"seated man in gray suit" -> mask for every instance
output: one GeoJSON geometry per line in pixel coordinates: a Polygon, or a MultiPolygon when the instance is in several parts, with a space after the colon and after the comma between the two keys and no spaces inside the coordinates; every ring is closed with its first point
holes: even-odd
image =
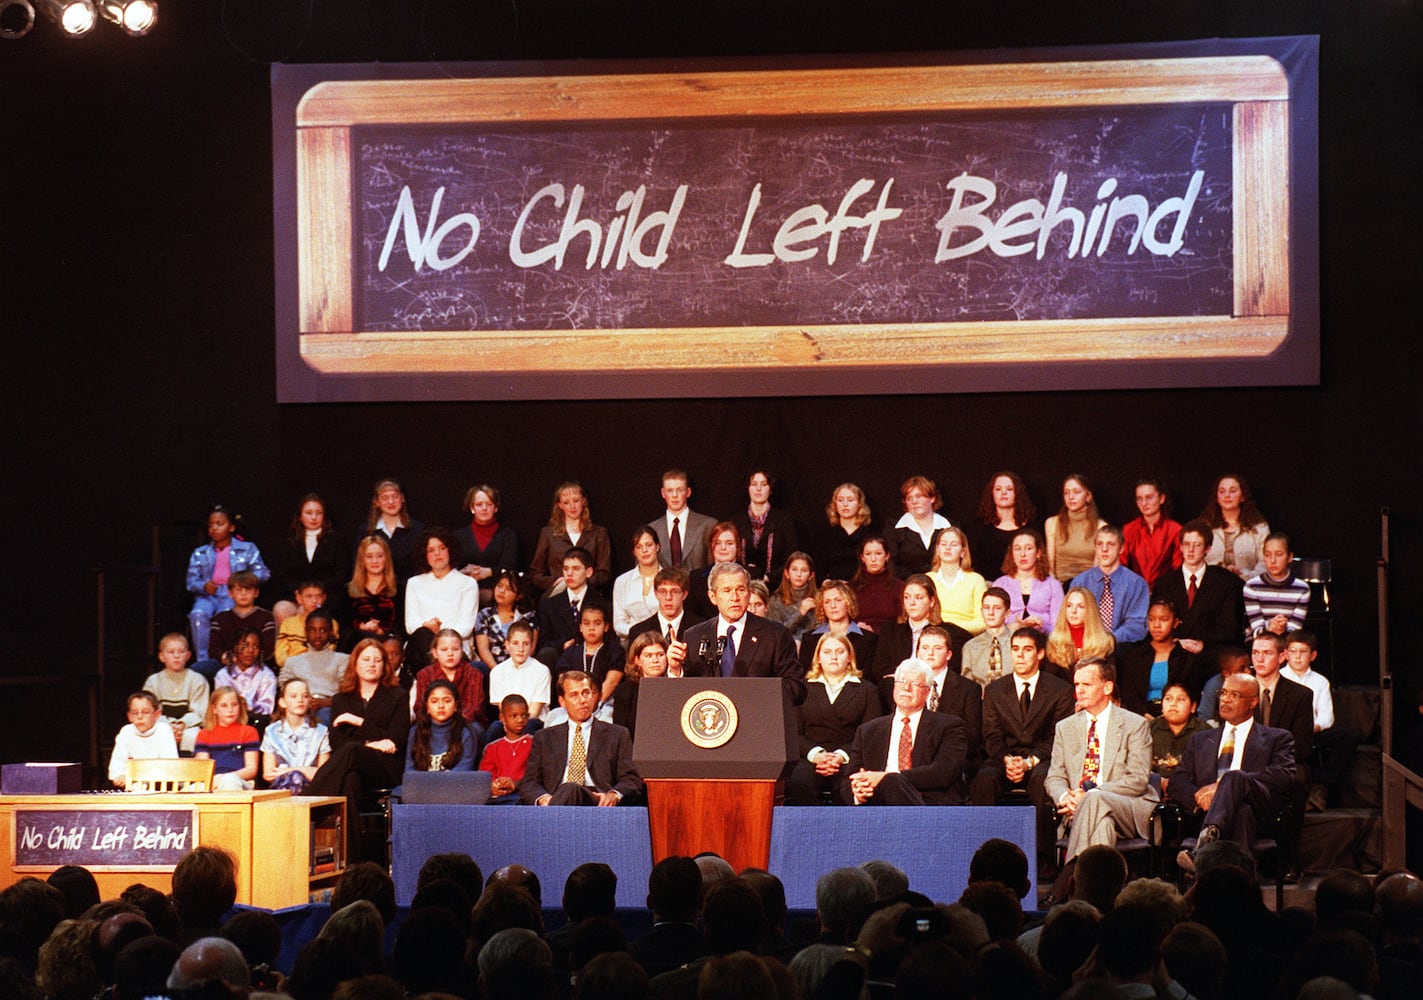
{"type": "Polygon", "coordinates": [[[957,716],[925,710],[931,688],[931,669],[920,660],[904,660],[894,672],[894,712],[862,724],[856,731],[840,787],[840,798],[846,803],[880,805],[957,805],[964,800],[963,773],[968,747],[965,722],[957,716]]]}
{"type": "Polygon", "coordinates": [[[1144,837],[1159,794],[1148,781],[1153,751],[1147,719],[1112,703],[1117,675],[1113,664],[1099,657],[1087,657],[1078,662],[1074,676],[1076,712],[1056,724],[1045,791],[1068,830],[1064,876],[1070,872],[1073,860],[1087,847],[1099,844],[1114,846],[1119,836],[1144,837]]]}
{"type": "Polygon", "coordinates": [[[568,723],[546,727],[535,735],[519,791],[523,803],[538,805],[582,805],[613,806],[644,789],[632,762],[632,741],[626,728],[592,718],[598,696],[591,677],[581,670],[568,670],[558,676],[559,703],[568,715],[568,723]]]}

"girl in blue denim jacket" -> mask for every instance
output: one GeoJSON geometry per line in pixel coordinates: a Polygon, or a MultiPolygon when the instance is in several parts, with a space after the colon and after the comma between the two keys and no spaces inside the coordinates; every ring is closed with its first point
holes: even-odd
{"type": "Polygon", "coordinates": [[[218,504],[209,512],[207,531],[210,542],[195,549],[190,558],[186,576],[186,587],[195,597],[189,616],[194,651],[198,661],[207,659],[211,619],[220,612],[234,607],[228,594],[227,583],[232,574],[245,570],[254,573],[260,582],[267,582],[271,575],[256,545],[236,536],[234,518],[226,508],[218,504]]]}

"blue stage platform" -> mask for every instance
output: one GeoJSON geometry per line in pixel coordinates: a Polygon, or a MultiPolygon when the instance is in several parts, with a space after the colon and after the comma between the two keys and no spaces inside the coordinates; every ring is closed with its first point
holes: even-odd
{"type": "MultiPolygon", "coordinates": [[[[469,853],[487,874],[504,864],[521,863],[538,874],[547,900],[557,900],[569,872],[586,861],[604,861],[618,874],[617,906],[643,907],[652,863],[647,812],[644,808],[505,807],[396,804],[392,812],[392,869],[399,904],[408,905],[414,894],[420,865],[432,854],[455,851],[469,853]]],[[[919,808],[781,807],[774,809],[769,867],[785,884],[788,907],[814,910],[815,882],[825,870],[885,858],[907,872],[911,887],[937,901],[955,901],[966,884],[971,856],[982,842],[995,836],[1020,844],[1028,855],[1030,880],[1036,893],[1034,812],[1029,807],[923,807],[919,808]]]]}

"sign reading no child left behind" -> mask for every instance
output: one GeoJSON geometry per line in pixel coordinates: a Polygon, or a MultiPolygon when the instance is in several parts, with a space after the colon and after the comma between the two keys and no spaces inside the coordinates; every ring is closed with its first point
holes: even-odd
{"type": "Polygon", "coordinates": [[[273,69],[277,247],[279,388],[282,401],[783,394],[1310,382],[1318,380],[1315,39],[1267,39],[913,62],[767,67],[735,64],[485,66],[280,66],[273,69]]]}
{"type": "Polygon", "coordinates": [[[87,807],[70,809],[16,808],[13,815],[14,871],[47,871],[67,864],[80,865],[94,871],[147,871],[171,869],[196,846],[197,824],[196,809],[130,808],[99,809],[87,807]]]}

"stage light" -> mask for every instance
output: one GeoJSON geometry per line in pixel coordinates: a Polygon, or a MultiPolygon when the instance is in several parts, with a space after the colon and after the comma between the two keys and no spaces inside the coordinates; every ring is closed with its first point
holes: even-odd
{"type": "Polygon", "coordinates": [[[9,39],[17,39],[23,37],[32,29],[35,19],[35,10],[30,0],[0,0],[0,38],[9,39]]]}
{"type": "Polygon", "coordinates": [[[145,35],[155,26],[158,15],[158,4],[152,0],[100,0],[99,9],[104,18],[119,26],[129,35],[137,37],[145,35]]]}
{"type": "Polygon", "coordinates": [[[42,10],[48,17],[60,26],[64,33],[72,37],[77,37],[87,34],[95,25],[97,18],[97,12],[92,0],[40,0],[42,10]]]}

